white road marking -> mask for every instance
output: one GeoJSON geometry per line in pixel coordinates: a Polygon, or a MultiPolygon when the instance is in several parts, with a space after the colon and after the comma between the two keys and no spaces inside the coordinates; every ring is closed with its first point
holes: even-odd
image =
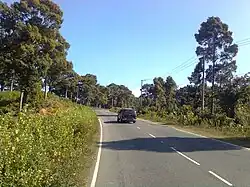
{"type": "Polygon", "coordinates": [[[165,142],[161,141],[162,144],[165,142]]]}
{"type": "Polygon", "coordinates": [[[187,131],[183,130],[173,127],[172,128],[178,131],[186,133],[197,136],[205,138],[208,138],[205,136],[197,134],[187,131]]]}
{"type": "Polygon", "coordinates": [[[155,136],[149,133],[148,133],[151,137],[156,138],[155,136]]]}
{"type": "Polygon", "coordinates": [[[92,181],[90,187],[95,187],[96,182],[99,168],[101,155],[102,141],[103,134],[102,123],[100,119],[97,120],[99,120],[100,130],[100,142],[98,152],[97,158],[95,166],[94,173],[92,179],[92,181]]]}
{"type": "Polygon", "coordinates": [[[140,127],[137,127],[137,129],[140,129],[140,127]]]}
{"type": "Polygon", "coordinates": [[[230,186],[233,186],[231,183],[221,177],[215,173],[211,171],[208,172],[211,174],[225,183],[230,186]]]}
{"type": "Polygon", "coordinates": [[[200,166],[200,163],[199,163],[194,160],[190,158],[184,154],[178,151],[173,147],[170,148],[176,152],[190,161],[199,166],[200,166]]]}
{"type": "Polygon", "coordinates": [[[174,127],[170,127],[178,131],[190,134],[196,136],[204,138],[212,139],[212,140],[225,144],[236,147],[243,149],[248,150],[250,151],[250,148],[245,147],[237,145],[223,141],[219,140],[209,137],[208,137],[194,133],[188,131],[182,130],[174,127]]]}

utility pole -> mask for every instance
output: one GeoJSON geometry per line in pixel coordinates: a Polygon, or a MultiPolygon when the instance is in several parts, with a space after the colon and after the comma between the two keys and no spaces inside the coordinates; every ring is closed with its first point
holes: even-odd
{"type": "Polygon", "coordinates": [[[140,105],[142,108],[142,90],[143,84],[143,80],[141,80],[141,90],[140,88],[141,94],[140,101],[140,105]]]}
{"type": "Polygon", "coordinates": [[[202,65],[203,70],[202,81],[202,111],[204,111],[205,105],[205,55],[203,55],[202,61],[203,67],[202,65]]]}
{"type": "Polygon", "coordinates": [[[77,84],[76,97],[76,103],[78,103],[79,91],[79,81],[77,84]]]}
{"type": "Polygon", "coordinates": [[[212,54],[213,52],[212,56],[213,54],[212,63],[213,63],[212,70],[212,99],[211,112],[212,116],[214,113],[214,109],[215,101],[214,96],[215,96],[214,92],[215,80],[215,64],[216,66],[215,54],[216,50],[215,52],[216,48],[215,43],[215,36],[213,32],[213,42],[212,40],[213,49],[212,54]]]}
{"type": "Polygon", "coordinates": [[[141,87],[140,91],[141,91],[140,104],[142,107],[142,92],[143,82],[151,79],[144,79],[142,80],[141,81],[141,87]]]}

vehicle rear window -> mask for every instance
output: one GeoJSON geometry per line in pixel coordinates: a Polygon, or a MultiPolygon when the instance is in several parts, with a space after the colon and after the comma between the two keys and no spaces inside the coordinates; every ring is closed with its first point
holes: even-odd
{"type": "Polygon", "coordinates": [[[133,110],[124,110],[123,113],[126,114],[130,114],[135,115],[135,111],[133,110]]]}

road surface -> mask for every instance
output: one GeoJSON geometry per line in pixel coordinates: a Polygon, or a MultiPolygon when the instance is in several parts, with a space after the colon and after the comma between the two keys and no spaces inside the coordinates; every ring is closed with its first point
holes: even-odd
{"type": "Polygon", "coordinates": [[[148,122],[138,120],[135,124],[124,124],[116,123],[116,116],[112,113],[106,110],[97,110],[96,112],[101,120],[103,128],[103,138],[99,168],[95,185],[97,187],[186,187],[197,186],[202,187],[207,186],[211,187],[224,186],[241,186],[245,187],[250,186],[250,151],[231,145],[179,131],[169,127],[158,125],[152,125],[148,122]]]}

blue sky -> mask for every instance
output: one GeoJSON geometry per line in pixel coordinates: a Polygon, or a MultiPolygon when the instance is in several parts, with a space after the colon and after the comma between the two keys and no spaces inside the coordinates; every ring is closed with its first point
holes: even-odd
{"type": "MultiPolygon", "coordinates": [[[[173,0],[169,1],[165,0],[78,0],[71,1],[65,0],[56,0],[64,12],[64,22],[61,30],[63,35],[71,45],[69,52],[68,59],[73,61],[74,67],[77,73],[84,74],[89,73],[97,75],[100,84],[106,85],[112,82],[125,85],[135,92],[138,92],[140,85],[140,80],[146,78],[152,78],[158,76],[163,76],[164,78],[171,73],[174,68],[188,59],[195,55],[196,42],[193,35],[198,31],[200,24],[210,16],[219,16],[223,21],[229,25],[230,30],[234,32],[235,41],[250,38],[250,13],[249,9],[250,5],[250,0],[242,0],[238,1],[232,0],[187,0],[173,0]]],[[[250,71],[249,59],[250,57],[250,45],[240,47],[237,58],[238,70],[237,74],[241,74],[250,71]]],[[[179,86],[188,83],[187,78],[191,73],[195,65],[173,74],[172,75],[179,86]]]]}

